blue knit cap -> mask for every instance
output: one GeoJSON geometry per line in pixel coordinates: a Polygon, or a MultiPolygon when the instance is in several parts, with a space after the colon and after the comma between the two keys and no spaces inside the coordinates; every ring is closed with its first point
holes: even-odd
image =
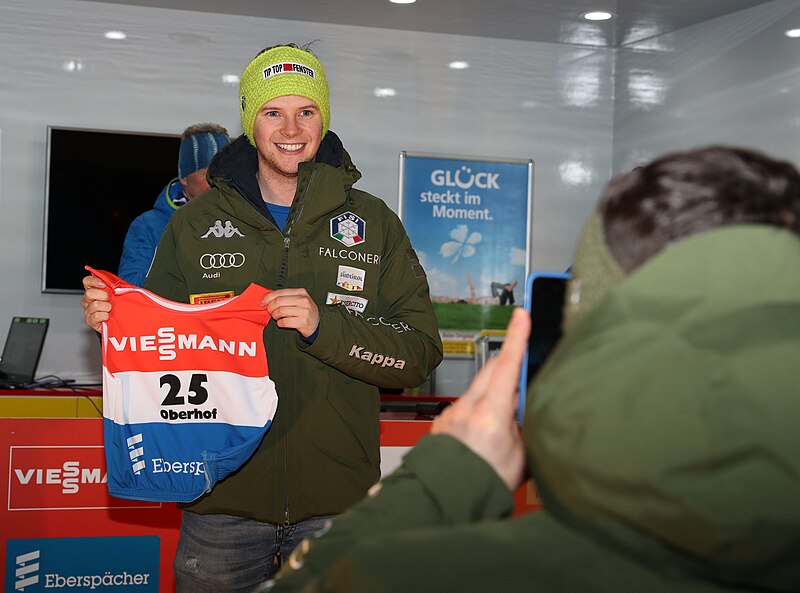
{"type": "Polygon", "coordinates": [[[206,131],[187,136],[181,142],[179,151],[178,170],[178,177],[182,179],[194,172],[207,167],[216,153],[230,142],[229,137],[225,134],[210,131],[206,131]]]}

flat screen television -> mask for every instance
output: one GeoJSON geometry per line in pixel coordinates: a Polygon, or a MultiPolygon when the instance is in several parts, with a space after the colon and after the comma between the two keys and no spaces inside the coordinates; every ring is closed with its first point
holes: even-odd
{"type": "Polygon", "coordinates": [[[180,136],[134,132],[67,128],[48,126],[42,291],[48,293],[82,293],[81,279],[88,273],[83,268],[87,265],[116,273],[127,229],[135,217],[151,208],[163,187],[176,176],[180,136]]]}

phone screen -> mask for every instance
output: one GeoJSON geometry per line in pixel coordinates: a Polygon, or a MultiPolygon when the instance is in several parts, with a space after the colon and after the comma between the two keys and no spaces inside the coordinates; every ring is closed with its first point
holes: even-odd
{"type": "Polygon", "coordinates": [[[561,337],[562,333],[563,309],[569,273],[545,273],[537,272],[529,275],[526,281],[525,307],[531,316],[532,325],[526,354],[521,373],[519,391],[518,418],[520,424],[524,416],[525,402],[528,386],[538,372],[561,337]]]}

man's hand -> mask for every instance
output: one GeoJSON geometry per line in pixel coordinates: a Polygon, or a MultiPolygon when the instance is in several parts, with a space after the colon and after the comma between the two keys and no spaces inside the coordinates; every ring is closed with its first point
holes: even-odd
{"type": "Polygon", "coordinates": [[[262,299],[261,305],[266,307],[270,315],[280,328],[288,328],[297,330],[303,337],[307,338],[315,332],[319,324],[319,309],[304,288],[289,288],[272,291],[262,299]]]}
{"type": "Polygon", "coordinates": [[[84,310],[85,321],[87,325],[99,333],[102,327],[102,323],[108,320],[111,307],[109,293],[104,289],[107,285],[100,279],[91,275],[83,278],[83,285],[85,289],[81,304],[84,310]]]}
{"type": "Polygon", "coordinates": [[[517,308],[513,312],[500,353],[489,361],[473,380],[464,394],[434,420],[431,434],[447,434],[461,441],[489,464],[513,492],[522,482],[525,475],[525,451],[516,420],[516,412],[519,376],[530,330],[530,317],[524,309],[517,308]]]}

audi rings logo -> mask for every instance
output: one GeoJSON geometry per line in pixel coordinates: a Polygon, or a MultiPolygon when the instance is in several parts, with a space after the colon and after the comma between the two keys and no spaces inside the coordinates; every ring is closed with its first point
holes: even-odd
{"type": "Polygon", "coordinates": [[[212,269],[219,269],[240,268],[245,262],[245,256],[241,253],[220,253],[216,254],[203,254],[200,259],[200,264],[202,268],[207,270],[212,269]]]}

